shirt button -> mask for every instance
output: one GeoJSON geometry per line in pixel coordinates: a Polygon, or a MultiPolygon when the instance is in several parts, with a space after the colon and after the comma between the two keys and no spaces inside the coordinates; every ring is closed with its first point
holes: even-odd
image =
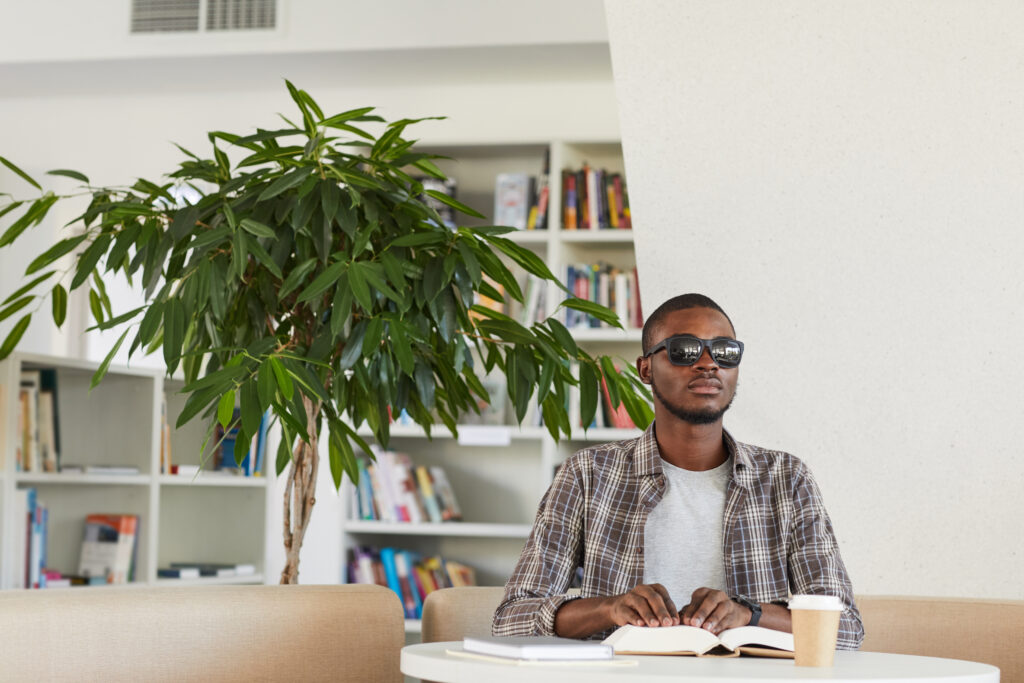
{"type": "Polygon", "coordinates": [[[636,548],[636,554],[642,554],[643,552],[643,548],[641,547],[636,548]]]}

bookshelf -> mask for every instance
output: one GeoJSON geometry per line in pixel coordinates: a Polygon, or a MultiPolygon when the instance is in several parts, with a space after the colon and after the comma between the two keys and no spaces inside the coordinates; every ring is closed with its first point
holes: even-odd
{"type": "MultiPolygon", "coordinates": [[[[0,526],[0,587],[14,588],[16,562],[24,562],[25,552],[16,542],[18,527],[15,498],[17,489],[34,488],[49,512],[47,566],[66,574],[76,573],[86,515],[95,513],[139,515],[138,544],[134,584],[263,583],[269,488],[267,477],[244,477],[213,471],[208,460],[197,476],[161,474],[160,450],[163,396],[167,396],[167,420],[172,426],[185,401],[177,393],[183,382],[167,379],[157,370],[111,366],[105,379],[90,392],[89,385],[97,363],[16,352],[0,364],[0,507],[2,519],[0,526]],[[138,469],[136,474],[19,471],[16,460],[21,372],[44,369],[56,371],[61,465],[112,465],[138,469]],[[157,579],[157,569],[173,562],[249,563],[257,567],[256,575],[191,580],[157,579]]],[[[205,428],[197,422],[171,432],[172,459],[175,464],[199,464],[205,428]]]]}
{"type": "MultiPolygon", "coordinates": [[[[475,567],[479,585],[504,585],[528,536],[539,501],[552,480],[555,468],[574,452],[589,445],[636,437],[640,430],[606,428],[574,431],[572,438],[556,443],[544,427],[511,425],[484,427],[503,432],[505,446],[476,445],[463,434],[482,427],[475,426],[455,439],[442,425],[434,429],[430,441],[419,427],[394,424],[391,430],[391,449],[408,454],[416,465],[443,466],[463,510],[463,521],[439,523],[380,522],[352,518],[353,487],[347,479],[342,489],[342,567],[346,567],[349,550],[358,545],[404,548],[426,555],[440,555],[475,567]]],[[[636,267],[632,229],[563,230],[561,222],[562,193],[560,171],[581,168],[584,163],[613,172],[623,173],[622,149],[618,140],[525,142],[521,144],[425,145],[424,150],[452,157],[437,164],[457,182],[456,198],[489,217],[483,220],[465,219],[466,224],[490,225],[494,214],[495,180],[499,173],[541,174],[545,153],[550,158],[550,209],[547,230],[521,231],[506,236],[541,256],[555,275],[563,278],[567,264],[604,262],[625,270],[636,267]]],[[[585,327],[571,328],[575,341],[589,352],[607,354],[631,366],[640,350],[641,330],[629,326],[625,329],[585,327]]],[[[562,294],[549,286],[545,292],[546,311],[554,311],[562,294]]],[[[419,621],[406,620],[407,634],[418,633],[419,621]]]]}

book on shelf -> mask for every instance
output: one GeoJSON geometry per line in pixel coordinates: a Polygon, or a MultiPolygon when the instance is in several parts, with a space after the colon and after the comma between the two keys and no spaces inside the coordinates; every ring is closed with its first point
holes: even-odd
{"type": "Polygon", "coordinates": [[[158,568],[157,575],[160,578],[191,579],[197,579],[201,576],[199,566],[181,566],[179,567],[166,567],[158,568]]]}
{"type": "Polygon", "coordinates": [[[550,149],[545,149],[541,174],[536,181],[536,187],[534,195],[534,205],[531,209],[528,217],[527,230],[546,230],[548,226],[548,220],[550,197],[549,177],[550,169],[550,149]]]}
{"type": "Polygon", "coordinates": [[[349,550],[346,579],[347,583],[361,583],[382,585],[394,591],[400,598],[406,619],[417,619],[422,617],[422,605],[429,593],[444,588],[476,585],[474,570],[467,565],[437,556],[423,557],[415,552],[392,547],[376,548],[365,546],[358,546],[349,550]]]}
{"type": "Polygon", "coordinates": [[[46,586],[46,575],[48,532],[48,508],[39,498],[36,488],[14,489],[14,515],[15,523],[13,529],[15,556],[13,584],[15,588],[41,588],[46,586]]]}
{"type": "Polygon", "coordinates": [[[28,472],[55,472],[59,470],[60,458],[60,436],[57,391],[57,374],[55,368],[23,369],[20,374],[17,427],[18,431],[15,454],[16,470],[28,472]]]}
{"type": "Polygon", "coordinates": [[[78,574],[89,577],[105,577],[108,584],[124,584],[134,580],[134,576],[138,543],[139,517],[132,514],[89,514],[86,519],[78,569],[78,574]]]}
{"type": "MultiPolygon", "coordinates": [[[[566,265],[563,282],[568,290],[578,298],[601,304],[616,312],[624,328],[643,328],[643,316],[640,303],[638,281],[635,267],[621,268],[602,262],[592,264],[580,263],[566,265]]],[[[609,325],[583,312],[566,308],[563,312],[563,323],[570,328],[603,327],[609,329],[609,325]]]]}
{"type": "Polygon", "coordinates": [[[585,660],[611,660],[615,653],[611,646],[603,642],[582,640],[552,636],[513,636],[509,637],[489,636],[465,636],[463,642],[463,651],[504,658],[544,661],[585,660]]]}
{"type": "Polygon", "coordinates": [[[513,227],[520,230],[526,230],[532,202],[531,191],[533,180],[527,173],[501,173],[496,176],[495,185],[494,225],[513,227]]]}
{"type": "Polygon", "coordinates": [[[244,476],[262,476],[270,418],[270,409],[262,415],[259,428],[247,444],[238,444],[237,439],[239,432],[240,409],[236,408],[233,413],[231,423],[236,425],[226,432],[220,424],[215,426],[214,440],[213,465],[215,469],[244,476]],[[244,446],[246,454],[240,455],[244,446]]]}
{"type": "Polygon", "coordinates": [[[200,577],[227,578],[234,577],[253,576],[256,572],[256,568],[254,564],[246,563],[223,563],[201,562],[170,562],[170,569],[179,569],[184,568],[197,569],[200,577]]]}
{"type": "Polygon", "coordinates": [[[613,647],[616,654],[651,655],[737,656],[741,654],[792,659],[794,647],[792,634],[756,626],[746,626],[726,630],[716,635],[704,629],[685,625],[662,627],[645,627],[626,625],[620,627],[603,641],[613,647]]]}
{"type": "Polygon", "coordinates": [[[592,167],[585,162],[580,170],[564,169],[561,174],[562,192],[562,213],[563,229],[571,230],[632,229],[628,195],[625,180],[622,174],[592,167]]]}
{"type": "Polygon", "coordinates": [[[443,469],[436,466],[430,467],[416,466],[407,454],[382,449],[373,444],[374,462],[361,461],[359,467],[359,484],[352,488],[350,518],[388,522],[436,522],[461,520],[462,514],[458,501],[443,469]]]}

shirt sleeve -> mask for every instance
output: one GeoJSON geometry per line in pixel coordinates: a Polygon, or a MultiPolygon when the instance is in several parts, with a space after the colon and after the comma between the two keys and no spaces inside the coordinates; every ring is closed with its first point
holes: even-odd
{"type": "Polygon", "coordinates": [[[556,612],[562,605],[579,596],[566,594],[569,584],[582,559],[583,543],[582,537],[584,502],[585,498],[578,456],[568,459],[559,470],[540,503],[531,533],[506,586],[503,599],[496,610],[492,624],[492,634],[498,636],[555,635],[554,625],[556,612]]]}
{"type": "Polygon", "coordinates": [[[794,481],[794,513],[789,556],[790,585],[793,594],[815,594],[839,596],[844,606],[840,619],[837,643],[837,649],[854,650],[859,649],[864,637],[864,629],[860,613],[855,604],[852,584],[841,556],[830,519],[824,505],[821,493],[810,472],[802,462],[798,464],[794,481]]]}

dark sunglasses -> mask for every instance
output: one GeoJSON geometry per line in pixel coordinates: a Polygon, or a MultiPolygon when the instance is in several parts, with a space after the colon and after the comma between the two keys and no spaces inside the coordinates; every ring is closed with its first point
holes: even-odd
{"type": "Polygon", "coordinates": [[[706,348],[709,352],[712,359],[719,366],[725,368],[734,368],[738,366],[741,360],[744,347],[743,343],[734,339],[721,337],[708,340],[689,335],[676,335],[667,338],[655,345],[644,357],[649,357],[658,351],[664,348],[671,363],[677,366],[690,366],[697,362],[706,348]]]}

